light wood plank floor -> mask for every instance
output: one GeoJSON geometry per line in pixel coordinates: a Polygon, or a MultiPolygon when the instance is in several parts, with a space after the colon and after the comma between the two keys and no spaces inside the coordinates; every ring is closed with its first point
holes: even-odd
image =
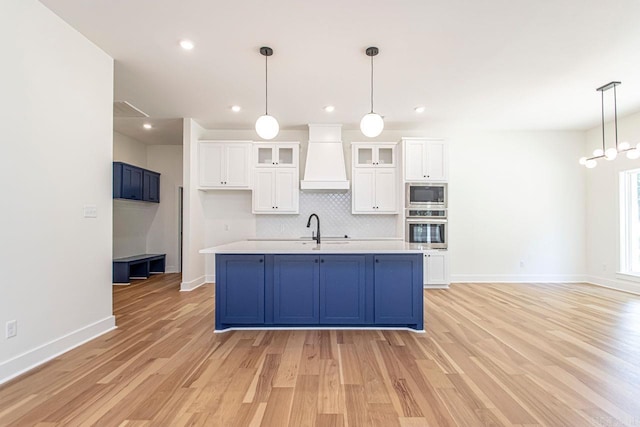
{"type": "Polygon", "coordinates": [[[511,284],[453,284],[450,290],[425,290],[425,334],[382,331],[248,331],[213,334],[213,285],[207,285],[189,293],[179,293],[179,275],[167,274],[113,289],[118,329],[74,350],[0,388],[0,425],[224,426],[379,426],[383,427],[515,425],[520,426],[640,426],[640,297],[587,285],[511,284]]]}

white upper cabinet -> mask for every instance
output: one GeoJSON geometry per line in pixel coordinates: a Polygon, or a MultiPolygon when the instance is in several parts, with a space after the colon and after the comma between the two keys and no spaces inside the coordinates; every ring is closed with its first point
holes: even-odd
{"type": "Polygon", "coordinates": [[[434,181],[448,181],[448,156],[446,142],[439,140],[403,138],[404,164],[404,174],[405,181],[429,182],[434,181]]]}
{"type": "Polygon", "coordinates": [[[374,145],[366,144],[361,145],[356,143],[353,153],[353,161],[354,167],[388,167],[393,168],[396,166],[395,155],[395,144],[374,145]]]}
{"type": "Polygon", "coordinates": [[[396,144],[392,143],[377,144],[373,143],[352,143],[352,177],[353,181],[352,200],[352,214],[396,214],[398,210],[398,188],[395,153],[396,144]]]}
{"type": "Polygon", "coordinates": [[[296,214],[299,210],[299,168],[298,164],[299,150],[299,143],[254,143],[254,183],[252,203],[252,212],[256,214],[296,214]]]}
{"type": "Polygon", "coordinates": [[[202,189],[250,189],[251,153],[251,141],[199,141],[198,153],[199,165],[199,187],[202,189]]]}
{"type": "Polygon", "coordinates": [[[255,167],[298,167],[299,161],[299,143],[254,143],[254,149],[255,167]]]}

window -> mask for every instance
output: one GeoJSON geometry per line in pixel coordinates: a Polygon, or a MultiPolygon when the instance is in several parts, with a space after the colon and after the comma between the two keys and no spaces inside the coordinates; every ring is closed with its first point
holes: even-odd
{"type": "Polygon", "coordinates": [[[622,273],[636,275],[640,276],[640,169],[626,171],[620,172],[620,232],[621,254],[620,261],[622,273]]]}

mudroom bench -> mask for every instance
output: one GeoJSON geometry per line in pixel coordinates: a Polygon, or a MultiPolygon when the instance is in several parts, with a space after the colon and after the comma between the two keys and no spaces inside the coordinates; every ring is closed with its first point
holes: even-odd
{"type": "Polygon", "coordinates": [[[165,273],[165,258],[166,254],[142,254],[128,257],[113,259],[113,283],[122,284],[128,284],[130,279],[146,279],[152,274],[165,273]]]}

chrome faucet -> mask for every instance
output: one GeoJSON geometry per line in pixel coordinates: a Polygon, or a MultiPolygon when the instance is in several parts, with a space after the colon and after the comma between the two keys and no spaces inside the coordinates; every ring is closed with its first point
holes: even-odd
{"type": "Polygon", "coordinates": [[[318,215],[314,213],[313,213],[309,216],[308,221],[306,227],[309,228],[311,224],[311,220],[313,216],[314,218],[315,216],[317,223],[316,237],[312,237],[314,241],[315,239],[318,245],[319,244],[321,243],[320,226],[320,221],[318,215]]]}

